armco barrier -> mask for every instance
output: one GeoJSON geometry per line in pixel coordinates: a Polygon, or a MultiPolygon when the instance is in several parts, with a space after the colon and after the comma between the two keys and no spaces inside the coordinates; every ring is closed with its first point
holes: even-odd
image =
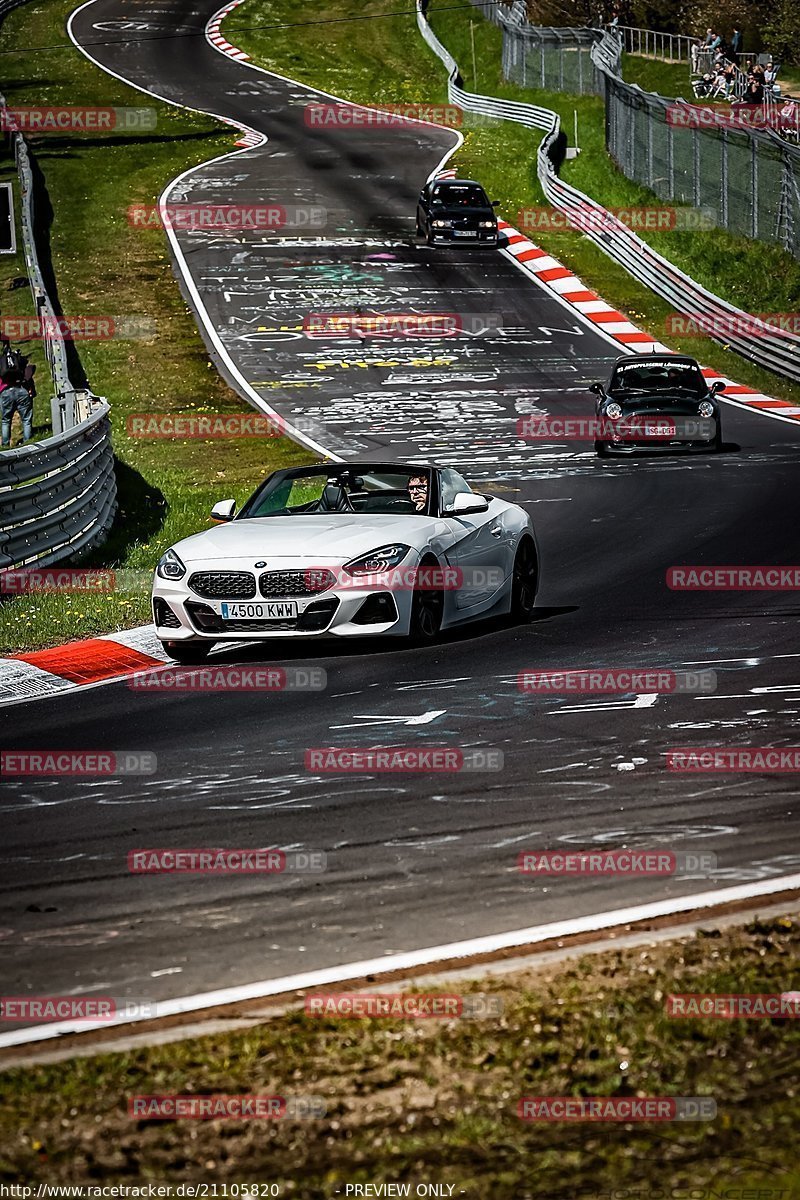
{"type": "MultiPolygon", "coordinates": [[[[581,230],[605,253],[623,266],[630,274],[675,306],[676,312],[712,318],[725,323],[724,328],[753,328],[754,318],[708,291],[664,258],[594,200],[559,178],[554,162],[560,138],[563,142],[558,114],[544,107],[468,93],[461,87],[458,64],[437,39],[426,19],[424,0],[417,0],[417,23],[422,37],[448,70],[448,101],[466,111],[518,123],[544,131],[537,155],[537,174],[546,199],[563,213],[581,213],[581,230]]],[[[714,339],[733,349],[748,360],[800,382],[800,337],[789,334],[754,336],[744,333],[727,333],[714,339]]],[[[620,53],[617,39],[596,31],[590,58],[602,78],[620,53]]],[[[494,23],[512,28],[517,36],[524,21],[524,5],[517,2],[510,11],[497,4],[493,12],[494,23]]],[[[585,40],[582,36],[578,45],[582,48],[585,40]]]]}
{"type": "MultiPolygon", "coordinates": [[[[33,178],[26,144],[22,136],[17,133],[12,135],[21,193],[21,237],[36,314],[44,320],[46,332],[42,343],[53,381],[54,395],[51,403],[53,432],[58,433],[74,425],[78,419],[75,390],[70,381],[64,340],[53,337],[48,331],[56,328],[55,313],[46,288],[38,259],[34,237],[33,178]]],[[[6,106],[0,96],[0,105],[6,106]]]]}
{"type": "MultiPolygon", "coordinates": [[[[52,412],[54,437],[0,452],[0,569],[28,565],[44,566],[71,559],[103,543],[116,515],[117,495],[108,403],[86,391],[76,391],[70,380],[64,341],[48,335],[42,340],[53,382],[52,412]]],[[[24,138],[16,132],[13,142],[21,192],[21,237],[36,313],[48,319],[46,329],[55,328],[55,312],[40,268],[34,236],[33,178],[24,138]]],[[[19,4],[19,0],[0,0],[0,20],[19,4]]]]}
{"type": "Polygon", "coordinates": [[[92,412],[86,419],[64,432],[38,443],[33,443],[0,453],[0,567],[30,565],[43,566],[71,558],[102,543],[114,519],[117,501],[108,404],[102,400],[92,400],[92,412]]]}

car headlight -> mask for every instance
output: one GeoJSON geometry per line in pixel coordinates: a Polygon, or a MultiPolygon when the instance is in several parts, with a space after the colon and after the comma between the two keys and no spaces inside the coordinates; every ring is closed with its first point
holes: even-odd
{"type": "Polygon", "coordinates": [[[393,543],[379,548],[352,560],[344,564],[342,570],[352,576],[379,574],[399,564],[404,559],[411,549],[408,545],[400,543],[393,543]]]}
{"type": "Polygon", "coordinates": [[[715,411],[713,404],[709,400],[705,400],[700,403],[698,411],[700,416],[704,418],[709,418],[713,416],[715,411]]]}
{"type": "Polygon", "coordinates": [[[612,420],[618,420],[622,415],[622,408],[617,402],[610,402],[605,409],[605,415],[612,420]]]}
{"type": "Polygon", "coordinates": [[[438,228],[452,228],[452,221],[448,220],[440,219],[436,219],[432,221],[432,226],[438,228]]]}
{"type": "Polygon", "coordinates": [[[156,568],[156,574],[163,579],[174,580],[182,579],[186,572],[185,566],[173,549],[168,549],[162,556],[159,561],[156,568]]]}
{"type": "Polygon", "coordinates": [[[495,228],[495,222],[489,220],[479,221],[479,227],[486,229],[491,229],[495,228]]]}

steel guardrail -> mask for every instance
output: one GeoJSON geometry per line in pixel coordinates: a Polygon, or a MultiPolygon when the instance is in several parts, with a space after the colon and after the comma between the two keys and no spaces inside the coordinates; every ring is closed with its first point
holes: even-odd
{"type": "MultiPolygon", "coordinates": [[[[76,557],[104,543],[117,511],[117,492],[108,403],[87,391],[75,389],[70,379],[64,338],[53,335],[58,326],[56,313],[45,284],[35,241],[33,176],[27,146],[20,132],[11,135],[20,187],[21,240],[36,313],[44,322],[42,343],[53,382],[54,396],[51,402],[54,436],[13,449],[0,451],[0,568],[43,567],[76,557]]],[[[0,0],[0,22],[10,12],[26,0],[0,0]]],[[[0,107],[6,107],[5,99],[0,95],[0,107]]]]}
{"type": "MultiPolygon", "coordinates": [[[[712,322],[716,320],[728,330],[739,326],[752,328],[757,319],[704,288],[653,249],[600,204],[560,178],[553,160],[556,142],[561,132],[559,115],[551,110],[530,104],[470,93],[461,88],[458,64],[434,34],[426,18],[424,0],[417,0],[417,24],[422,37],[448,69],[448,101],[464,110],[518,123],[544,131],[537,153],[537,174],[546,199],[562,212],[575,218],[578,228],[604,252],[661,297],[674,304],[679,313],[697,315],[712,322]]],[[[789,333],[751,335],[726,332],[712,338],[750,361],[800,382],[800,337],[789,333]]],[[[592,61],[602,74],[620,56],[619,40],[597,31],[596,38],[597,52],[592,51],[592,61]]],[[[496,6],[497,23],[513,22],[516,32],[520,27],[520,7],[516,5],[508,19],[505,9],[496,6]]]]}
{"type": "Polygon", "coordinates": [[[41,567],[64,560],[102,544],[115,517],[117,498],[108,403],[99,400],[88,418],[62,433],[38,443],[33,443],[0,453],[0,568],[41,567]]]}
{"type": "MultiPolygon", "coordinates": [[[[57,326],[57,316],[49,296],[39,262],[34,233],[34,184],[27,145],[19,132],[11,134],[20,185],[21,200],[20,204],[21,238],[36,315],[43,323],[42,345],[53,381],[54,397],[51,407],[53,432],[60,432],[76,423],[76,390],[70,381],[65,341],[51,334],[57,326]]],[[[0,107],[6,108],[5,99],[0,95],[0,107]]]]}

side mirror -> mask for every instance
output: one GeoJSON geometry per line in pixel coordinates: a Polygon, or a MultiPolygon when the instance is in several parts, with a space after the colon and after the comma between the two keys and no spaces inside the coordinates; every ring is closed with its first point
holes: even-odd
{"type": "Polygon", "coordinates": [[[711,389],[712,395],[726,390],[726,384],[721,380],[717,380],[712,384],[711,389]]]}
{"type": "Polygon", "coordinates": [[[591,384],[589,390],[593,393],[600,396],[605,396],[605,389],[602,383],[598,383],[591,384]]]}
{"type": "Polygon", "coordinates": [[[212,508],[211,513],[212,520],[219,522],[226,522],[232,519],[236,509],[236,502],[233,498],[217,502],[212,508]]]}
{"type": "Polygon", "coordinates": [[[493,200],[495,201],[491,201],[491,205],[493,208],[499,206],[501,202],[498,200],[493,200]]]}
{"type": "Polygon", "coordinates": [[[453,504],[449,515],[463,515],[480,513],[488,511],[489,507],[489,500],[484,496],[474,493],[458,493],[454,498],[453,504]]]}

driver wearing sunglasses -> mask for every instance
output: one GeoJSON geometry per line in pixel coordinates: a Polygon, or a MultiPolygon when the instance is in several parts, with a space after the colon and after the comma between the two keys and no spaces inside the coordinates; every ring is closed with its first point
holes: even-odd
{"type": "Polygon", "coordinates": [[[427,509],[428,495],[428,482],[426,476],[410,476],[408,483],[408,488],[409,494],[416,511],[423,512],[427,509]]]}

